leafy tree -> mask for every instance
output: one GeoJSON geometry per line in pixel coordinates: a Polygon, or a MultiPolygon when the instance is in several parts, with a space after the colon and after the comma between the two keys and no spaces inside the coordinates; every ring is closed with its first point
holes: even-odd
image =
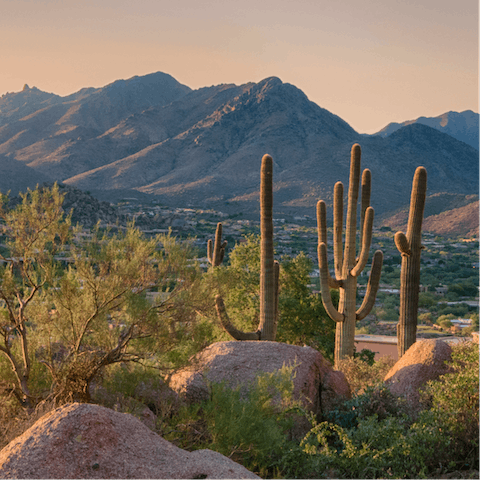
{"type": "Polygon", "coordinates": [[[34,395],[31,391],[30,383],[34,360],[35,343],[30,334],[32,330],[31,307],[35,299],[44,288],[51,286],[58,272],[58,268],[55,256],[63,252],[70,233],[70,218],[64,219],[62,205],[63,199],[56,184],[51,190],[37,189],[22,195],[22,202],[14,209],[8,208],[8,197],[2,195],[0,199],[0,219],[2,223],[4,240],[9,255],[1,255],[2,264],[0,268],[0,298],[1,302],[0,333],[0,351],[9,367],[10,374],[2,383],[3,390],[14,396],[23,407],[32,408],[35,403],[34,395]]]}
{"type": "Polygon", "coordinates": [[[432,325],[433,321],[433,317],[431,313],[429,312],[424,312],[426,313],[419,314],[418,318],[419,322],[420,323],[428,325],[432,325]]]}
{"type": "Polygon", "coordinates": [[[456,283],[448,286],[448,294],[452,293],[457,295],[458,297],[465,296],[476,296],[478,293],[478,288],[473,282],[467,281],[461,281],[463,282],[456,283]]]}
{"type": "MultiPolygon", "coordinates": [[[[305,254],[301,253],[294,258],[284,257],[281,262],[279,289],[279,320],[277,332],[277,340],[282,342],[300,345],[306,344],[315,348],[322,350],[326,357],[332,358],[334,347],[335,326],[333,321],[328,317],[323,307],[320,296],[311,292],[308,286],[311,282],[310,274],[313,269],[313,263],[305,254]]],[[[244,241],[236,245],[230,252],[229,258],[230,263],[227,267],[219,266],[210,274],[215,276],[215,283],[221,290],[230,318],[236,327],[246,331],[253,329],[258,325],[259,297],[260,249],[259,237],[253,234],[246,236],[244,241]]]]}
{"type": "Polygon", "coordinates": [[[196,327],[195,294],[200,274],[198,267],[191,266],[188,246],[179,243],[169,235],[146,239],[132,224],[125,232],[113,233],[96,228],[88,241],[76,240],[66,243],[72,233],[69,222],[62,219],[61,198],[56,187],[52,190],[37,190],[26,195],[21,206],[10,212],[2,210],[10,257],[4,259],[0,297],[3,301],[0,350],[11,368],[2,382],[4,393],[12,393],[24,407],[30,408],[47,396],[58,402],[89,399],[89,385],[108,365],[147,358],[157,364],[168,361],[167,353],[175,350],[187,338],[194,336],[196,327]],[[69,247],[69,254],[68,267],[61,269],[58,254],[69,247]],[[149,289],[157,297],[155,301],[148,301],[146,293],[149,289]]]}
{"type": "Polygon", "coordinates": [[[53,380],[52,391],[54,398],[62,401],[75,399],[89,400],[89,385],[105,366],[115,363],[140,360],[171,349],[195,322],[195,313],[189,302],[189,289],[194,281],[196,273],[188,264],[188,255],[184,248],[168,235],[146,240],[137,229],[130,227],[125,233],[110,235],[96,230],[88,244],[72,245],[73,262],[58,281],[57,288],[48,290],[41,299],[37,313],[37,335],[41,336],[45,347],[38,355],[41,361],[48,369],[53,380]],[[157,297],[153,303],[146,298],[145,291],[154,289],[157,297]]]}
{"type": "Polygon", "coordinates": [[[277,340],[298,345],[306,344],[322,351],[328,358],[333,359],[335,340],[335,323],[326,313],[319,294],[313,294],[308,287],[310,280],[310,274],[313,269],[313,262],[302,252],[293,258],[288,257],[282,258],[280,283],[281,287],[279,305],[280,315],[277,336],[277,340]]]}

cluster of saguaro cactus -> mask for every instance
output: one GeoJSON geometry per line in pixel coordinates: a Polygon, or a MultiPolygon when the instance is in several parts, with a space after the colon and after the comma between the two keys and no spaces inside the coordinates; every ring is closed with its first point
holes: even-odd
{"type": "Polygon", "coordinates": [[[418,167],[415,172],[412,187],[409,216],[406,236],[402,231],[396,233],[394,238],[397,248],[402,255],[401,272],[400,307],[399,323],[397,325],[397,345],[399,359],[416,340],[418,304],[420,281],[421,232],[427,188],[427,173],[425,167],[418,167]]]}
{"type": "Polygon", "coordinates": [[[235,328],[231,323],[228,317],[223,300],[220,295],[216,295],[216,307],[218,316],[224,329],[236,340],[265,340],[274,341],[276,336],[278,309],[279,263],[274,261],[273,232],[273,161],[271,156],[265,154],[262,159],[261,172],[260,200],[261,214],[261,243],[260,306],[260,318],[258,330],[254,332],[243,332],[235,328]]]}
{"type": "Polygon", "coordinates": [[[371,243],[374,211],[370,206],[371,176],[370,172],[367,168],[362,175],[361,210],[361,250],[357,259],[356,252],[357,216],[357,208],[359,193],[361,150],[360,145],[356,144],[352,146],[344,252],[342,250],[343,210],[343,186],[342,182],[337,182],[334,188],[334,225],[333,234],[335,279],[330,275],[327,260],[327,241],[326,208],[325,202],[321,201],[317,202],[318,244],[318,254],[322,300],[327,313],[336,323],[335,352],[335,364],[347,357],[352,357],[354,353],[354,341],[356,321],[364,318],[371,310],[374,304],[379,284],[383,258],[383,254],[379,249],[374,253],[371,272],[365,296],[362,304],[357,311],[356,302],[357,278],[364,269],[367,262],[371,243]],[[330,288],[339,289],[340,293],[338,308],[333,305],[330,288]]]}
{"type": "Polygon", "coordinates": [[[222,242],[222,224],[218,222],[215,237],[215,243],[214,246],[211,239],[208,240],[207,247],[207,254],[208,260],[212,266],[212,267],[216,267],[220,265],[224,259],[225,251],[227,244],[226,240],[222,242]]]}

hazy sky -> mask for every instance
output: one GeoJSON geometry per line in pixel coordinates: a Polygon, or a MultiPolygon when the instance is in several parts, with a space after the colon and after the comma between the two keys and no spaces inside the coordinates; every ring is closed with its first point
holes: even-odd
{"type": "Polygon", "coordinates": [[[341,117],[360,133],[374,133],[393,120],[399,122],[423,116],[436,116],[449,111],[478,110],[478,0],[209,0],[66,0],[0,0],[0,94],[20,91],[25,83],[64,96],[85,87],[100,87],[119,79],[161,71],[167,73],[192,88],[229,83],[240,84],[273,76],[298,87],[314,102],[341,117]]]}

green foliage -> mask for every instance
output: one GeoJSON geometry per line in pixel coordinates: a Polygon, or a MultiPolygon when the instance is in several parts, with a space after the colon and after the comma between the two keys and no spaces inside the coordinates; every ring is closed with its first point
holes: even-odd
{"type": "MultiPolygon", "coordinates": [[[[335,325],[325,312],[320,296],[311,292],[308,286],[311,282],[310,275],[314,266],[312,261],[301,252],[295,258],[287,257],[282,258],[280,273],[279,312],[279,320],[276,340],[297,345],[308,345],[320,350],[329,359],[333,357],[334,345],[335,325]]],[[[255,235],[247,235],[244,242],[236,245],[230,252],[230,264],[225,268],[219,266],[213,274],[216,278],[216,284],[220,286],[222,293],[230,318],[236,327],[244,331],[256,330],[258,324],[260,259],[260,244],[259,237],[255,235]]]]}
{"type": "Polygon", "coordinates": [[[84,239],[79,230],[72,230],[69,219],[63,219],[62,199],[56,186],[52,189],[38,189],[23,196],[23,202],[12,211],[7,208],[6,200],[2,199],[0,215],[5,224],[5,241],[10,255],[0,269],[0,353],[7,372],[0,381],[8,395],[13,395],[22,406],[31,409],[49,394],[57,401],[89,400],[89,384],[106,366],[119,362],[138,361],[158,353],[157,367],[168,368],[202,346],[204,341],[197,341],[195,306],[199,300],[200,269],[191,263],[191,250],[187,243],[181,243],[167,234],[148,239],[132,225],[123,232],[115,233],[97,228],[84,239]],[[157,298],[151,301],[146,295],[149,290],[156,292],[157,298]],[[69,264],[62,268],[62,261],[69,264]]]}
{"type": "Polygon", "coordinates": [[[293,399],[293,389],[292,372],[294,367],[284,367],[278,371],[259,375],[254,383],[248,387],[231,388],[224,384],[211,384],[210,389],[210,399],[200,405],[195,405],[182,409],[169,428],[165,428],[165,438],[184,448],[209,448],[224,454],[260,475],[268,478],[292,474],[302,465],[304,457],[297,442],[290,440],[292,427],[299,418],[307,416],[299,402],[293,399]]]}
{"type": "Polygon", "coordinates": [[[221,286],[221,292],[230,318],[237,328],[244,331],[255,331],[258,327],[258,317],[260,297],[259,295],[260,275],[260,237],[252,234],[245,237],[245,241],[236,245],[229,253],[229,266],[225,268],[220,267],[215,270],[216,283],[221,286]]]}
{"type": "Polygon", "coordinates": [[[286,257],[282,259],[281,280],[281,287],[279,305],[280,315],[277,333],[277,341],[299,345],[305,344],[321,351],[328,358],[333,360],[335,341],[335,323],[326,313],[320,295],[311,292],[308,286],[310,282],[310,275],[313,269],[313,262],[301,252],[294,258],[286,257]]]}
{"type": "Polygon", "coordinates": [[[374,388],[369,388],[329,414],[328,420],[315,425],[301,442],[302,449],[310,458],[305,461],[309,468],[321,472],[328,471],[337,478],[438,478],[437,474],[467,469],[478,469],[479,397],[479,366],[478,345],[472,342],[466,342],[453,347],[451,367],[453,371],[428,384],[425,390],[423,401],[430,404],[429,408],[421,412],[415,420],[409,416],[407,406],[400,400],[392,396],[386,387],[380,385],[374,388]]]}
{"type": "Polygon", "coordinates": [[[359,352],[354,351],[354,358],[357,358],[371,366],[375,363],[375,352],[369,349],[363,349],[359,352]]]}
{"type": "Polygon", "coordinates": [[[345,428],[333,423],[323,422],[315,426],[301,442],[305,452],[313,457],[310,461],[315,463],[317,471],[329,470],[334,472],[337,478],[427,478],[427,473],[431,473],[433,464],[438,460],[439,447],[447,447],[449,442],[437,429],[426,424],[409,424],[406,417],[401,418],[389,417],[382,420],[374,415],[359,421],[355,429],[345,428]]]}
{"type": "Polygon", "coordinates": [[[64,219],[62,207],[63,198],[59,193],[58,185],[51,189],[37,189],[22,195],[22,202],[13,209],[9,208],[8,199],[5,195],[0,198],[0,218],[3,224],[4,242],[8,251],[8,257],[2,257],[3,262],[0,268],[0,354],[8,365],[14,378],[9,390],[23,407],[30,409],[36,404],[36,392],[31,391],[30,384],[33,366],[35,362],[34,349],[39,342],[30,338],[34,325],[31,316],[32,306],[43,290],[51,287],[59,273],[59,267],[55,257],[62,254],[71,235],[69,218],[64,219]]]}
{"type": "Polygon", "coordinates": [[[471,342],[463,342],[452,348],[452,359],[451,366],[454,372],[443,375],[438,381],[430,381],[424,391],[424,397],[428,399],[431,406],[430,411],[424,414],[424,421],[432,421],[439,425],[443,432],[451,439],[450,456],[458,455],[455,460],[460,463],[466,460],[471,464],[478,464],[479,432],[479,357],[478,344],[471,342]]]}

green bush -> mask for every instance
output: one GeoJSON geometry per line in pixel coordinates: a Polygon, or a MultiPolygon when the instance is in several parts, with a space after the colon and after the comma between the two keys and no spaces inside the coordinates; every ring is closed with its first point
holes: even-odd
{"type": "Polygon", "coordinates": [[[452,350],[452,372],[441,376],[439,380],[429,382],[423,393],[423,397],[429,401],[431,407],[428,412],[423,412],[420,420],[426,423],[435,423],[444,435],[450,438],[448,453],[451,462],[455,463],[460,468],[479,464],[479,355],[478,344],[470,341],[457,344],[452,350]]]}
{"type": "Polygon", "coordinates": [[[432,459],[438,460],[438,451],[444,452],[449,443],[449,439],[444,437],[434,426],[422,424],[410,424],[408,417],[390,417],[380,420],[376,414],[359,421],[357,427],[348,429],[333,423],[323,422],[314,427],[301,442],[304,452],[314,457],[316,471],[335,471],[337,478],[427,478],[428,473],[432,471],[432,459]],[[443,447],[440,451],[439,446],[443,447]]]}
{"type": "Polygon", "coordinates": [[[385,386],[370,387],[330,414],[326,421],[315,425],[300,443],[304,453],[311,457],[306,462],[311,470],[319,472],[329,471],[339,478],[431,478],[436,474],[469,470],[478,473],[479,431],[479,371],[478,345],[472,342],[466,342],[453,347],[451,367],[452,372],[442,376],[439,380],[429,382],[423,394],[423,400],[431,405],[415,419],[409,416],[406,405],[391,394],[385,386]]]}
{"type": "Polygon", "coordinates": [[[224,384],[211,385],[211,400],[204,405],[205,418],[213,443],[208,447],[240,462],[249,469],[265,475],[281,468],[280,461],[283,453],[290,448],[289,433],[294,425],[295,417],[304,413],[300,402],[293,399],[292,367],[284,367],[278,371],[271,373],[264,373],[258,376],[254,385],[247,389],[239,387],[233,390],[224,384]]]}
{"type": "Polygon", "coordinates": [[[269,478],[281,476],[290,477],[302,468],[306,457],[299,445],[299,441],[292,440],[292,429],[299,419],[310,419],[310,425],[313,421],[298,400],[293,399],[293,382],[292,377],[293,367],[284,367],[278,371],[259,375],[254,383],[248,387],[242,386],[232,389],[224,383],[210,385],[210,399],[200,405],[193,405],[182,409],[165,430],[164,437],[182,448],[191,449],[208,448],[219,452],[243,465],[260,476],[269,478]]]}

